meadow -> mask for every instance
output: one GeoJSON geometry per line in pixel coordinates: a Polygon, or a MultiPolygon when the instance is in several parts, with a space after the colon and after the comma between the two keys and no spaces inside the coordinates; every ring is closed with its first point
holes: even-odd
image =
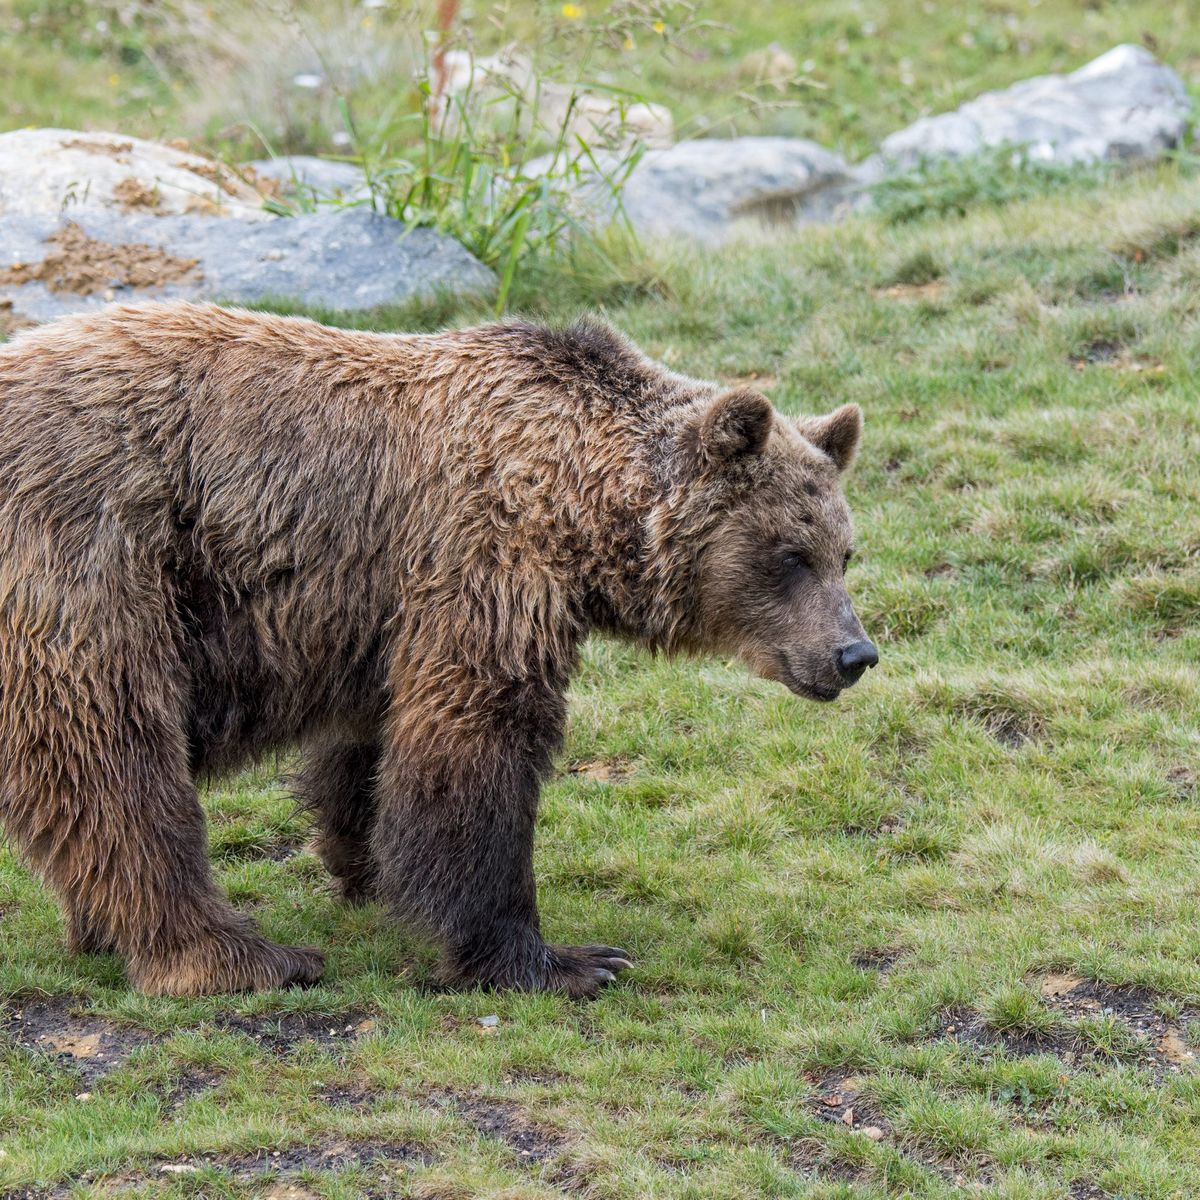
{"type": "MultiPolygon", "coordinates": [[[[62,922],[48,895],[10,855],[0,861],[0,1196],[397,1197],[449,1200],[959,1197],[1023,1200],[1185,1200],[1200,1189],[1200,516],[1200,177],[1186,152],[1153,169],[1058,181],[1043,193],[968,186],[947,211],[944,177],[928,181],[930,204],[697,253],[677,246],[565,251],[516,277],[509,309],[550,322],[598,311],[672,368],[763,389],[785,413],[814,413],[856,400],[867,416],[863,452],[846,485],[859,533],[849,586],[883,661],[835,706],[812,706],[724,661],[666,661],[595,639],[572,690],[568,741],[543,799],[536,859],[548,939],[596,938],[634,951],[637,966],[596,1000],[440,990],[430,950],[373,907],[336,902],[287,787],[287,755],[205,791],[218,878],[272,939],[326,946],[330,970],[315,989],[195,1000],[151,999],[130,992],[115,958],[66,955],[62,922]]],[[[1001,4],[925,5],[936,39],[907,5],[862,3],[854,20],[876,21],[878,54],[918,63],[916,105],[954,104],[939,75],[977,91],[1151,32],[1175,62],[1189,33],[1179,3],[1063,5],[1011,5],[1034,47],[1022,56],[1001,4]],[[982,28],[1012,40],[982,63],[982,28]]],[[[900,123],[887,73],[851,54],[821,62],[848,111],[803,103],[785,118],[860,148],[900,123]]],[[[66,41],[45,52],[84,63],[78,78],[29,83],[21,123],[85,119],[141,133],[87,72],[112,64],[79,42],[78,6],[62,5],[66,41]]],[[[834,5],[756,5],[736,46],[802,39],[800,7],[822,39],[846,36],[834,5]]],[[[387,331],[488,320],[488,304],[446,301],[401,311],[313,316],[387,331]]],[[[711,63],[654,85],[699,100],[711,63]]],[[[43,43],[23,33],[32,73],[43,43]]],[[[164,99],[164,129],[183,111],[164,99]]]]}

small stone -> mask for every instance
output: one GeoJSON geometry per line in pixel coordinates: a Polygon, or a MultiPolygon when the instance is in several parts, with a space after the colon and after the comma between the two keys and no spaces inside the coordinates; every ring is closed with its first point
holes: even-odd
{"type": "Polygon", "coordinates": [[[499,1026],[499,1017],[493,1014],[476,1018],[476,1024],[483,1029],[488,1030],[493,1030],[499,1026]]]}
{"type": "Polygon", "coordinates": [[[92,1097],[92,1093],[88,1092],[83,1092],[76,1094],[74,1098],[78,1101],[89,1101],[92,1097]]]}
{"type": "Polygon", "coordinates": [[[191,1173],[195,1173],[199,1168],[193,1164],[185,1163],[168,1163],[160,1165],[159,1169],[161,1173],[179,1175],[191,1173]]]}
{"type": "Polygon", "coordinates": [[[873,1125],[862,1126],[860,1131],[864,1136],[873,1141],[880,1141],[885,1137],[884,1132],[879,1126],[873,1125]]]}

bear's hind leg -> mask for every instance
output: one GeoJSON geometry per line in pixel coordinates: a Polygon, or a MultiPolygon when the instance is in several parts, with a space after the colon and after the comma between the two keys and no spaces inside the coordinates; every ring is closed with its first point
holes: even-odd
{"type": "Polygon", "coordinates": [[[59,897],[67,913],[73,946],[88,950],[114,948],[126,958],[131,982],[148,993],[188,995],[263,988],[316,981],[323,962],[318,951],[278,946],[259,936],[231,907],[212,881],[202,811],[188,771],[179,675],[167,638],[137,638],[137,626],[122,628],[110,611],[103,622],[55,639],[39,638],[28,623],[15,625],[0,612],[0,817],[6,832],[59,897]]]}
{"type": "Polygon", "coordinates": [[[302,764],[293,785],[304,807],[313,813],[317,828],[314,845],[345,901],[358,904],[374,899],[378,880],[370,843],[376,808],[375,787],[380,758],[379,743],[327,735],[304,746],[302,764]]]}

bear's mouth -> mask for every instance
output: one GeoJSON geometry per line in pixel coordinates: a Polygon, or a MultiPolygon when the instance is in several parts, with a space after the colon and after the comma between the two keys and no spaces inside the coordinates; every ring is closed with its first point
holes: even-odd
{"type": "Polygon", "coordinates": [[[790,690],[795,694],[805,698],[821,702],[831,702],[839,696],[842,689],[838,687],[823,687],[813,684],[807,684],[797,680],[793,680],[786,683],[790,690]]]}
{"type": "Polygon", "coordinates": [[[774,674],[774,678],[785,686],[794,694],[803,698],[821,702],[829,702],[834,700],[841,694],[842,688],[839,684],[825,685],[803,679],[790,666],[785,659],[780,665],[780,669],[774,674]]]}

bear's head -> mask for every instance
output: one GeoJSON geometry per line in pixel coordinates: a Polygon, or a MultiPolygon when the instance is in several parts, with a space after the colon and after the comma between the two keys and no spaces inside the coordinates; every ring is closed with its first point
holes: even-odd
{"type": "Polygon", "coordinates": [[[737,388],[691,403],[677,418],[674,441],[675,481],[690,516],[673,534],[687,537],[690,610],[686,640],[689,649],[735,655],[758,675],[782,683],[799,696],[830,701],[878,661],[877,651],[857,618],[846,588],[845,572],[853,551],[853,528],[840,480],[855,456],[862,428],[861,409],[848,404],[823,417],[792,419],[777,413],[763,394],[737,388]]]}

